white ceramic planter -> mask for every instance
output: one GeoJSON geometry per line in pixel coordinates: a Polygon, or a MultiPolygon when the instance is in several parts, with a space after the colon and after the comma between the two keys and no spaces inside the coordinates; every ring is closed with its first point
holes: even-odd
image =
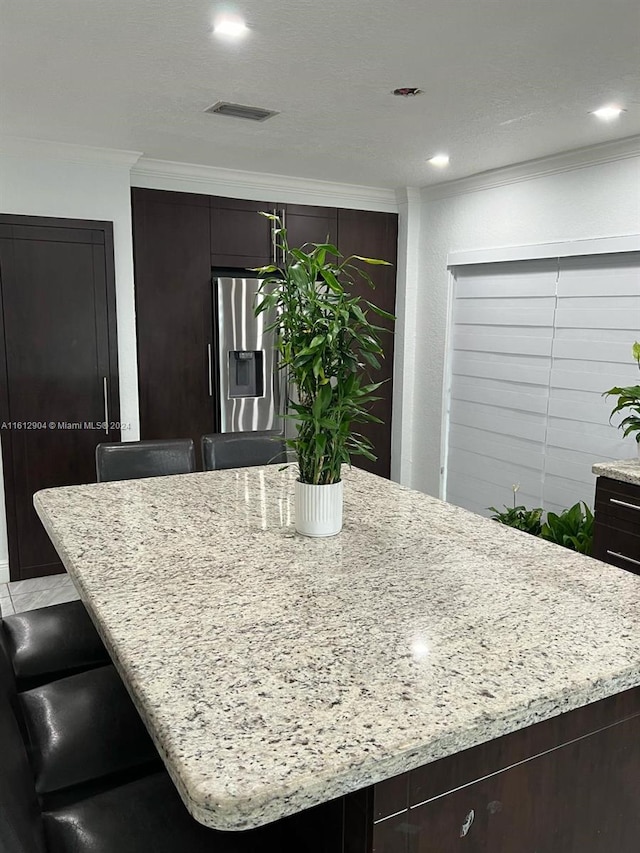
{"type": "Polygon", "coordinates": [[[342,530],[343,505],[343,482],[327,485],[311,485],[295,480],[295,527],[298,532],[304,535],[314,537],[323,537],[337,535],[342,530]]]}

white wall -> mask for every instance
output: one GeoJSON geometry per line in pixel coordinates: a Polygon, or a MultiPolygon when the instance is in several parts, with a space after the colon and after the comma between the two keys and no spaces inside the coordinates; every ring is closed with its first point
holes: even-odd
{"type": "Polygon", "coordinates": [[[525,170],[518,174],[512,169],[486,177],[483,182],[472,180],[423,190],[421,217],[421,280],[417,303],[418,326],[420,330],[412,356],[415,372],[411,423],[403,427],[402,446],[412,449],[404,467],[411,472],[407,485],[435,495],[439,494],[441,460],[443,375],[445,363],[449,277],[447,269],[447,256],[450,252],[467,250],[606,237],[640,233],[640,158],[636,139],[629,153],[618,145],[606,163],[606,152],[598,152],[599,162],[591,166],[566,164],[529,178],[525,170]]]}
{"type": "MultiPolygon", "coordinates": [[[[131,222],[130,205],[130,167],[138,155],[127,152],[111,152],[96,150],[91,159],[81,150],[52,148],[50,158],[47,150],[25,142],[23,152],[19,154],[13,146],[0,154],[0,212],[42,216],[104,220],[113,221],[117,310],[121,421],[131,427],[122,433],[125,441],[139,438],[139,426],[131,222]],[[60,157],[77,157],[78,162],[61,161],[60,157]]],[[[8,580],[8,562],[3,483],[0,477],[0,583],[8,580]]]]}

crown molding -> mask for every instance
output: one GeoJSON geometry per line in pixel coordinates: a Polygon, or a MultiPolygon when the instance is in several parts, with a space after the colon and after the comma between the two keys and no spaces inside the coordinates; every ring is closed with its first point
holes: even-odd
{"type": "Polygon", "coordinates": [[[130,168],[141,156],[143,152],[81,145],[76,144],[7,136],[2,136],[0,140],[0,153],[11,156],[61,161],[78,164],[89,164],[126,167],[130,168]]]}
{"type": "Polygon", "coordinates": [[[423,188],[421,197],[425,200],[438,200],[468,193],[476,192],[561,173],[636,157],[640,157],[640,134],[614,141],[564,152],[544,158],[528,161],[499,169],[484,172],[464,178],[423,188]]]}
{"type": "Polygon", "coordinates": [[[404,205],[407,206],[416,203],[420,203],[421,199],[421,189],[418,187],[406,186],[408,187],[400,187],[395,190],[396,199],[398,206],[404,205]]]}
{"type": "Polygon", "coordinates": [[[151,189],[182,191],[236,198],[250,198],[259,201],[307,204],[388,212],[398,212],[395,189],[390,189],[337,183],[314,179],[297,178],[283,175],[235,170],[217,167],[168,161],[142,157],[131,170],[132,186],[151,189]]]}

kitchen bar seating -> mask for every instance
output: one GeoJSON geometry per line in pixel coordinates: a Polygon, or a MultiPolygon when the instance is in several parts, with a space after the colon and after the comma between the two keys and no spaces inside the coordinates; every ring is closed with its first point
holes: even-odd
{"type": "Polygon", "coordinates": [[[172,440],[156,440],[128,442],[101,443],[96,446],[96,469],[98,482],[102,482],[191,473],[196,470],[195,450],[193,439],[174,439],[172,440]]]}
{"type": "Polygon", "coordinates": [[[255,432],[227,433],[206,435],[202,437],[202,452],[205,471],[210,471],[243,467],[250,467],[268,464],[283,464],[287,462],[286,448],[284,436],[279,433],[271,431],[253,431],[255,432]]]}
{"type": "Polygon", "coordinates": [[[109,663],[109,656],[97,633],[83,604],[77,600],[4,617],[0,613],[0,645],[4,645],[12,666],[19,689],[25,690],[53,680],[109,663]]]}
{"type": "Polygon", "coordinates": [[[28,751],[36,790],[42,801],[65,799],[72,791],[75,798],[92,793],[112,779],[131,779],[160,766],[159,757],[123,684],[113,666],[103,666],[19,692],[5,643],[0,636],[0,696],[12,709],[28,751]]]}

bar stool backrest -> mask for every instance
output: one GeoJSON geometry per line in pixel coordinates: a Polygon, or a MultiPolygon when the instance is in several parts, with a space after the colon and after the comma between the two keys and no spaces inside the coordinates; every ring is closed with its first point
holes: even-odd
{"type": "Polygon", "coordinates": [[[174,440],[161,440],[109,443],[98,444],[96,448],[96,469],[98,482],[102,482],[191,473],[196,470],[195,450],[193,439],[178,439],[174,440]]]}

